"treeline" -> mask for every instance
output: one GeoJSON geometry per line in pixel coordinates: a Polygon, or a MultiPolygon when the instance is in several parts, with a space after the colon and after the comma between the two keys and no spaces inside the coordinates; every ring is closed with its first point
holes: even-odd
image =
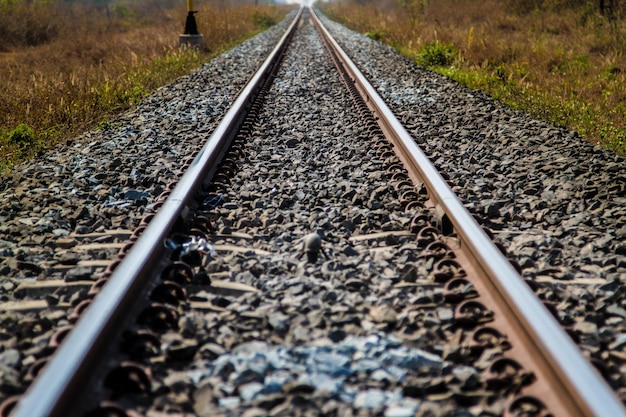
{"type": "MultiPolygon", "coordinates": [[[[597,12],[611,19],[616,19],[626,17],[626,0],[506,0],[502,2],[502,7],[511,12],[519,14],[523,14],[546,11],[555,11],[569,9],[581,9],[589,13],[597,12]]],[[[430,7],[437,7],[438,0],[335,0],[343,3],[347,3],[351,2],[362,5],[377,5],[380,10],[389,10],[394,7],[400,7],[414,13],[424,12],[430,7]]],[[[466,4],[482,0],[458,0],[458,4],[466,4]]]]}
{"type": "MultiPolygon", "coordinates": [[[[45,44],[59,38],[67,37],[69,33],[79,33],[83,31],[100,31],[120,30],[125,27],[130,28],[140,25],[158,23],[160,19],[169,19],[167,11],[176,10],[186,12],[187,2],[183,0],[0,0],[0,53],[17,49],[45,44]]],[[[249,4],[268,4],[267,0],[194,0],[194,8],[201,10],[205,7],[217,7],[221,8],[249,4]]]]}
{"type": "Polygon", "coordinates": [[[25,47],[30,47],[48,43],[54,40],[82,30],[87,31],[122,25],[128,25],[135,20],[140,21],[142,16],[158,17],[159,13],[153,11],[172,9],[180,1],[174,0],[0,0],[0,53],[25,47]]]}
{"type": "Polygon", "coordinates": [[[507,5],[515,11],[522,13],[527,13],[535,11],[555,11],[569,9],[586,9],[590,11],[596,11],[610,18],[616,18],[624,15],[624,1],[616,0],[508,0],[507,5]]]}

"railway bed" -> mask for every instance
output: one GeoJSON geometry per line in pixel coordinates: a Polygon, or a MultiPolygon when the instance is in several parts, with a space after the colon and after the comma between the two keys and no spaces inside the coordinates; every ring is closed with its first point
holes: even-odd
{"type": "Polygon", "coordinates": [[[451,187],[471,213],[478,217],[492,231],[494,238],[520,267],[523,277],[554,314],[615,389],[625,398],[624,381],[624,346],[621,341],[626,330],[625,317],[622,313],[626,275],[626,254],[624,247],[626,232],[626,159],[587,143],[575,133],[499,104],[481,93],[467,89],[443,77],[435,76],[405,59],[398,59],[390,48],[378,45],[332,22],[328,22],[329,31],[335,34],[392,109],[438,168],[447,173],[451,187]]]}
{"type": "MultiPolygon", "coordinates": [[[[568,369],[543,370],[542,360],[521,352],[524,336],[496,330],[511,328],[502,311],[517,309],[501,301],[499,306],[476,303],[491,301],[486,288],[500,284],[481,284],[474,276],[482,267],[466,263],[465,239],[454,219],[455,234],[438,204],[447,205],[447,197],[438,200],[413,172],[402,171],[400,158],[366,117],[369,112],[341,84],[353,85],[350,77],[340,80],[308,16],[302,20],[280,67],[270,75],[260,103],[252,105],[254,115],[245,122],[218,168],[209,168],[212,180],[202,185],[193,202],[185,202],[180,214],[189,224],[171,226],[180,230],[163,241],[172,260],[185,261],[161,268],[162,285],[149,284],[146,290],[132,289],[138,294],[150,296],[128,310],[134,321],[129,330],[110,339],[123,347],[124,354],[95,367],[104,381],[96,383],[81,407],[92,410],[99,401],[101,406],[91,415],[483,415],[598,415],[623,415],[623,409],[585,360],[577,363],[601,404],[588,403],[586,395],[566,392],[568,369]],[[106,397],[118,403],[101,402],[106,397]]],[[[46,271],[49,279],[66,276],[54,294],[43,297],[46,305],[25,307],[36,311],[51,304],[54,311],[42,310],[38,318],[52,317],[45,328],[35,319],[30,331],[46,332],[30,355],[30,366],[42,350],[49,350],[54,327],[75,321],[58,313],[95,296],[88,316],[108,290],[106,281],[92,286],[88,293],[84,290],[94,269],[117,284],[133,251],[127,240],[146,240],[159,216],[146,216],[136,232],[103,228],[60,235],[55,261],[45,267],[18,257],[13,269],[25,274],[46,271]],[[94,261],[79,261],[78,249],[98,252],[94,261]],[[120,250],[121,263],[111,261],[109,250],[120,250]],[[81,239],[94,240],[89,244],[77,244],[81,239]]],[[[157,186],[152,194],[165,193],[153,203],[155,209],[177,203],[179,185],[157,186]]],[[[19,288],[34,302],[40,287],[14,279],[5,287],[9,291],[19,288]]],[[[536,289],[561,278],[525,273],[525,277],[536,289]]],[[[199,157],[184,164],[192,170],[209,151],[198,143],[199,157]]],[[[509,260],[523,272],[528,265],[511,251],[509,260]]],[[[28,395],[16,408],[17,416],[34,403],[28,395]]],[[[37,380],[30,395],[45,401],[38,393],[48,385],[37,380]]],[[[616,279],[603,285],[600,291],[618,293],[616,279]]],[[[7,361],[21,356],[17,349],[4,348],[7,361]]],[[[619,392],[614,375],[599,367],[610,384],[619,392]]],[[[530,346],[547,341],[530,330],[530,346]]],[[[142,193],[139,213],[151,212],[142,193]]],[[[577,285],[595,284],[592,278],[578,279],[577,285]]],[[[517,234],[496,226],[502,236],[517,234]]],[[[499,226],[495,215],[484,224],[499,226]]],[[[575,336],[585,324],[567,330],[575,336]]],[[[69,343],[79,336],[61,334],[69,343]]],[[[52,357],[50,369],[63,362],[52,357]]],[[[18,307],[6,317],[19,317],[18,307]]],[[[457,190],[453,174],[447,181],[457,190]]],[[[70,349],[60,346],[58,356],[70,349]]],[[[6,346],[20,344],[10,338],[6,346]]],[[[614,269],[622,268],[617,256],[614,269]]],[[[563,343],[564,357],[570,358],[563,343]]]]}

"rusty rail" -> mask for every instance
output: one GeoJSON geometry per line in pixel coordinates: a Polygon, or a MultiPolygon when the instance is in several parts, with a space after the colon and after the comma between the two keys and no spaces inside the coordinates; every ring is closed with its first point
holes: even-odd
{"type": "Polygon", "coordinates": [[[66,417],[78,414],[75,407],[83,393],[86,382],[92,378],[93,366],[118,338],[118,324],[134,307],[138,299],[149,290],[149,283],[153,278],[154,266],[163,263],[164,241],[179,218],[185,216],[186,206],[199,186],[210,180],[229,143],[233,138],[249,107],[274,67],[296,28],[302,12],[301,8],[293,21],[277,45],[240,94],[163,205],[90,306],[85,312],[36,380],[17,404],[10,415],[14,417],[66,417]]]}
{"type": "Polygon", "coordinates": [[[454,229],[459,248],[472,264],[475,270],[467,273],[480,277],[472,282],[503,324],[518,356],[523,359],[522,364],[536,374],[540,383],[528,389],[529,394],[538,397],[554,415],[574,417],[613,417],[626,415],[625,409],[613,391],[581,353],[579,349],[478,224],[452,191],[447,183],[361,72],[330,34],[313,11],[314,21],[326,43],[350,77],[361,96],[378,120],[378,124],[393,144],[397,154],[409,171],[410,176],[414,182],[426,184],[432,205],[443,211],[454,229]]]}

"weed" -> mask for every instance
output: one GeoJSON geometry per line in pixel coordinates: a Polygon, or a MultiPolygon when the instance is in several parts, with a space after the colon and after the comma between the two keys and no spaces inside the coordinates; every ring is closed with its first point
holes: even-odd
{"type": "Polygon", "coordinates": [[[458,57],[458,53],[452,44],[444,43],[438,41],[434,41],[423,46],[417,55],[416,59],[419,64],[428,67],[432,67],[449,66],[453,64],[458,57]]]}
{"type": "Polygon", "coordinates": [[[602,72],[602,76],[608,81],[615,80],[620,73],[622,72],[621,69],[613,64],[610,64],[606,66],[606,67],[602,72]]]}
{"type": "Polygon", "coordinates": [[[377,41],[381,41],[386,38],[387,32],[381,29],[375,29],[371,31],[366,33],[365,35],[371,39],[377,41]]]}
{"type": "Polygon", "coordinates": [[[256,26],[262,29],[266,29],[276,24],[277,22],[274,16],[271,16],[268,14],[260,12],[255,12],[253,16],[253,20],[256,26]]]}
{"type": "Polygon", "coordinates": [[[37,142],[35,133],[32,128],[25,124],[22,123],[8,133],[7,138],[7,144],[15,146],[22,148],[33,147],[37,142]]]}

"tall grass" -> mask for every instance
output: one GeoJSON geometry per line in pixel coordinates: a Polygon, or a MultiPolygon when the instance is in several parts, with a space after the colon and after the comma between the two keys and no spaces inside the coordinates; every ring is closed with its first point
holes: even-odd
{"type": "Polygon", "coordinates": [[[158,87],[185,73],[238,42],[263,30],[283,17],[288,9],[265,5],[246,5],[232,6],[210,0],[199,6],[196,16],[199,30],[204,35],[205,47],[201,50],[178,48],[178,35],[183,32],[187,5],[178,1],[158,0],[120,1],[114,4],[71,3],[59,0],[0,0],[0,166],[0,170],[105,121],[108,117],[132,105],[158,87]]]}
{"type": "Polygon", "coordinates": [[[512,106],[577,131],[590,142],[626,155],[626,23],[622,9],[599,11],[598,1],[576,0],[437,0],[359,1],[348,0],[340,3],[328,3],[323,6],[324,11],[333,18],[362,33],[393,46],[410,58],[473,88],[479,89],[512,106]]]}

